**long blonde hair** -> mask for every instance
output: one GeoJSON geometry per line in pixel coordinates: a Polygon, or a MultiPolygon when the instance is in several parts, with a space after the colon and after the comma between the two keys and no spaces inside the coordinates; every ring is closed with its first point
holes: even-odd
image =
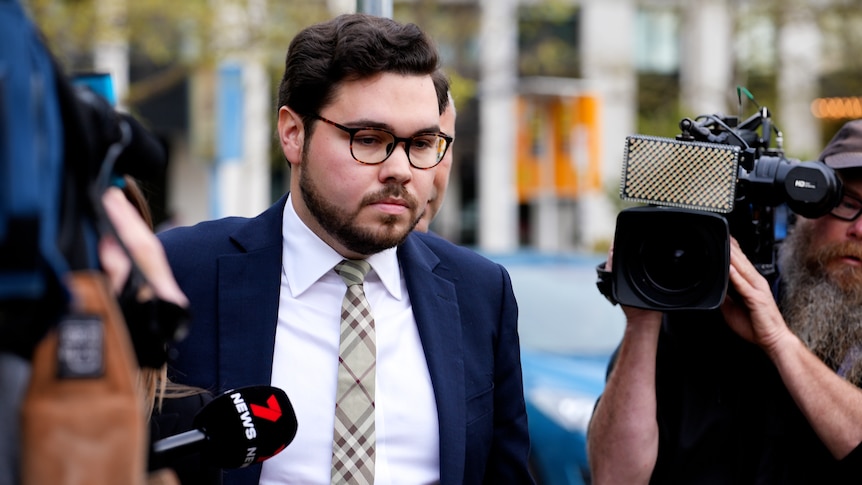
{"type": "MultiPolygon", "coordinates": [[[[180,398],[205,393],[203,389],[171,382],[167,375],[167,365],[162,365],[159,369],[146,367],[141,368],[138,378],[139,388],[143,391],[146,417],[151,417],[154,410],[161,411],[164,398],[180,398]]],[[[129,201],[137,210],[147,225],[153,230],[154,225],[151,211],[147,200],[141,188],[134,178],[124,175],[122,190],[129,201]]]]}
{"type": "Polygon", "coordinates": [[[139,385],[144,394],[144,399],[146,416],[152,416],[154,410],[161,412],[163,401],[166,398],[181,398],[200,394],[205,392],[203,389],[196,387],[175,383],[169,380],[167,376],[167,366],[164,365],[157,369],[149,368],[142,368],[139,374],[139,385]]]}

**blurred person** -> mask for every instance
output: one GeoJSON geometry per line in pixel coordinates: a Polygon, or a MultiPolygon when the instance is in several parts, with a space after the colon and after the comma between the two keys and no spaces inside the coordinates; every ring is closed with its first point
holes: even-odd
{"type": "Polygon", "coordinates": [[[291,171],[290,192],[254,219],[232,217],[159,233],[175,275],[190,300],[195,320],[188,338],[178,344],[170,375],[175,381],[219,391],[247,385],[271,385],[286,390],[300,423],[293,443],[269,461],[224,473],[225,483],[380,484],[422,483],[459,484],[533,483],[528,472],[529,437],[521,376],[516,304],[508,274],[502,266],[439,238],[413,230],[431,198],[435,177],[452,139],[440,129],[440,117],[447,102],[448,82],[438,76],[438,52],[418,26],[362,14],[349,14],[303,29],[290,43],[278,97],[278,139],[291,171]],[[362,368],[357,367],[350,349],[363,354],[362,368]],[[355,327],[361,331],[352,345],[346,338],[355,327]]]}
{"type": "MultiPolygon", "coordinates": [[[[18,0],[0,2],[0,88],[0,182],[5,201],[0,206],[3,290],[0,295],[0,430],[0,483],[101,480],[112,471],[137,475],[143,434],[133,383],[120,382],[128,372],[124,345],[116,346],[115,322],[102,294],[102,276],[111,276],[97,256],[105,256],[108,265],[133,256],[147,281],[147,294],[181,308],[188,303],[172,276],[161,246],[151,231],[147,236],[138,230],[146,225],[139,213],[122,210],[129,203],[113,188],[102,199],[109,214],[119,210],[125,213],[111,222],[130,251],[124,253],[115,239],[97,229],[104,221],[99,198],[91,200],[90,193],[100,194],[108,158],[127,169],[130,160],[139,174],[158,170],[160,160],[149,159],[148,133],[131,117],[116,113],[106,101],[93,102],[75,88],[45,45],[42,36],[18,0]],[[57,351],[61,325],[75,320],[78,304],[107,321],[101,327],[104,346],[86,356],[103,358],[100,373],[69,376],[69,368],[61,369],[69,354],[57,351]],[[134,142],[136,149],[111,151],[109,146],[121,146],[121,123],[130,130],[124,142],[134,142]],[[85,421],[85,433],[76,425],[85,421]]],[[[94,335],[75,328],[68,332],[77,338],[94,335]]]]}
{"type": "MultiPolygon", "coordinates": [[[[129,251],[128,255],[112,236],[100,240],[100,259],[113,288],[118,295],[143,301],[152,299],[158,290],[158,296],[183,306],[188,306],[188,301],[173,279],[161,245],[152,233],[153,219],[146,197],[135,179],[127,175],[117,179],[115,186],[107,191],[103,198],[106,213],[129,251]],[[143,264],[157,286],[144,285],[133,295],[128,295],[132,279],[132,265],[129,254],[135,258],[136,263],[143,264]]],[[[145,366],[141,367],[138,379],[143,395],[149,423],[150,442],[192,430],[194,417],[213,397],[203,389],[173,383],[167,377],[167,364],[156,368],[145,366]]],[[[202,460],[200,453],[191,453],[173,463],[155,463],[151,456],[148,469],[151,473],[162,468],[171,468],[182,485],[199,484],[221,484],[221,470],[202,460]]]]}
{"type": "Polygon", "coordinates": [[[452,137],[449,147],[441,162],[437,166],[430,198],[428,201],[427,206],[415,229],[424,232],[428,231],[431,223],[439,211],[443,203],[449,181],[453,157],[453,146],[455,137],[456,111],[454,100],[450,91],[448,94],[448,102],[444,111],[440,118],[440,128],[442,132],[452,137]]]}
{"type": "Polygon", "coordinates": [[[733,239],[731,247],[730,282],[737,295],[727,297],[719,312],[676,312],[668,314],[624,306],[628,326],[611,367],[606,388],[597,405],[587,437],[592,475],[596,484],[683,483],[736,484],[740,483],[829,484],[859,483],[862,472],[862,325],[862,169],[862,119],[846,123],[822,152],[820,160],[837,171],[845,186],[842,200],[829,214],[815,219],[799,218],[780,248],[778,263],[782,273],[775,286],[777,295],[733,239]]]}

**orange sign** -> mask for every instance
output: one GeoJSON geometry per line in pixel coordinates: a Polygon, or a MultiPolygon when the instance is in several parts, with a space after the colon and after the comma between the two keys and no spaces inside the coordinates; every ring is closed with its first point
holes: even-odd
{"type": "Polygon", "coordinates": [[[560,198],[576,198],[586,191],[594,191],[602,189],[600,151],[600,104],[597,96],[589,94],[574,96],[521,96],[518,100],[518,115],[516,173],[517,194],[520,202],[524,203],[543,193],[550,192],[560,198]]]}

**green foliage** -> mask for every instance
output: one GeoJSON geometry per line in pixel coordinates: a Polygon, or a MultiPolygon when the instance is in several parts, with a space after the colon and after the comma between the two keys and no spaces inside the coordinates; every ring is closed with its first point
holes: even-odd
{"type": "Polygon", "coordinates": [[[679,100],[679,82],[677,74],[671,75],[651,73],[641,73],[638,78],[638,93],[637,132],[642,134],[665,137],[672,137],[679,133],[679,121],[684,116],[691,116],[691,114],[682,115],[679,100]]]}
{"type": "Polygon", "coordinates": [[[453,96],[459,109],[476,95],[478,79],[477,63],[471,56],[472,52],[468,47],[475,39],[479,27],[478,23],[479,17],[474,7],[467,5],[453,5],[441,10],[436,0],[419,0],[415,2],[395,2],[393,17],[398,21],[415,23],[431,35],[441,54],[442,67],[450,78],[453,96]]]}
{"type": "Polygon", "coordinates": [[[845,68],[828,74],[821,77],[821,95],[824,97],[833,97],[858,96],[862,91],[862,76],[858,75],[861,69],[849,69],[845,68]]]}
{"type": "Polygon", "coordinates": [[[475,96],[478,88],[478,83],[474,80],[462,76],[456,71],[452,71],[449,73],[452,96],[455,102],[456,110],[460,110],[465,107],[467,102],[475,96]]]}
{"type": "Polygon", "coordinates": [[[578,77],[580,72],[580,63],[578,49],[578,10],[568,2],[551,0],[519,8],[519,50],[518,71],[521,76],[539,76],[578,77]]]}
{"type": "Polygon", "coordinates": [[[132,101],[139,101],[158,94],[183,79],[191,72],[212,66],[220,60],[234,55],[257,56],[273,71],[280,71],[289,41],[297,31],[309,24],[330,17],[326,3],[312,0],[266,2],[266,11],[255,10],[256,3],[238,0],[134,0],[24,0],[32,16],[43,32],[49,47],[62,64],[70,71],[92,69],[91,54],[99,44],[110,43],[127,44],[135,61],[154,66],[166,66],[161,72],[154,73],[155,78],[137,80],[129,87],[132,101]]]}

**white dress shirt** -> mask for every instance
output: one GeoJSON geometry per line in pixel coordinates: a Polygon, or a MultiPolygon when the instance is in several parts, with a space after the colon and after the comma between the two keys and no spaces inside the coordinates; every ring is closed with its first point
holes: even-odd
{"type": "MultiPolygon", "coordinates": [[[[284,451],[263,463],[260,484],[330,484],[330,478],[340,327],[340,309],[346,286],[333,268],[343,258],[313,233],[296,215],[289,195],[283,215],[283,251],[281,285],[271,384],[286,391],[296,413],[299,427],[295,439],[284,451]]],[[[375,319],[377,352],[375,407],[376,447],[375,485],[427,484],[439,481],[439,431],[436,405],[426,360],[394,247],[367,258],[372,268],[365,280],[364,289],[375,319]]]]}

